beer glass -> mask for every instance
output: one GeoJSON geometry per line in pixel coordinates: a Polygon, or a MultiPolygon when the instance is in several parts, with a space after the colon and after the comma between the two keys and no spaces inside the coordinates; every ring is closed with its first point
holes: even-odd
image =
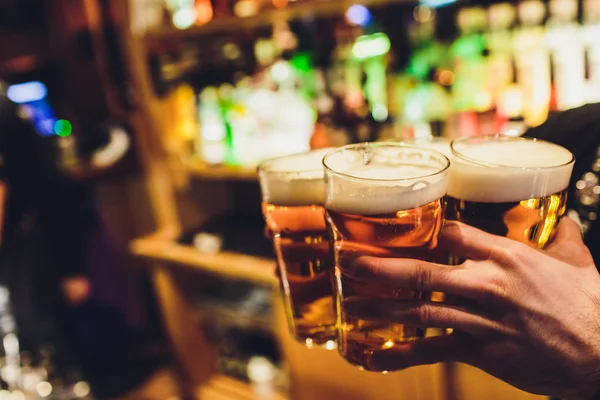
{"type": "Polygon", "coordinates": [[[543,248],[552,240],[557,226],[566,209],[567,190],[574,163],[574,156],[566,149],[550,142],[529,138],[494,135],[496,136],[467,137],[454,140],[451,144],[452,164],[448,176],[448,218],[455,219],[494,234],[507,237],[524,243],[536,248],[543,248]]]}
{"type": "Polygon", "coordinates": [[[323,347],[329,349],[335,349],[335,316],[332,284],[333,274],[333,263],[323,209],[324,189],[322,159],[328,148],[310,152],[286,156],[266,161],[259,166],[258,171],[263,200],[262,207],[267,229],[271,233],[275,251],[278,271],[285,300],[288,323],[293,336],[308,347],[323,347]]]}
{"type": "Polygon", "coordinates": [[[421,299],[422,293],[389,286],[366,284],[343,274],[339,265],[359,255],[370,255],[382,257],[407,257],[429,260],[429,254],[436,247],[439,232],[442,227],[449,161],[445,156],[437,151],[408,145],[381,142],[350,145],[334,150],[326,155],[323,161],[325,168],[325,203],[327,219],[334,244],[336,291],[336,308],[338,320],[338,348],[342,356],[352,364],[367,369],[369,357],[376,351],[391,348],[424,335],[422,330],[401,324],[354,318],[343,311],[342,301],[354,296],[364,296],[383,299],[421,299]]]}

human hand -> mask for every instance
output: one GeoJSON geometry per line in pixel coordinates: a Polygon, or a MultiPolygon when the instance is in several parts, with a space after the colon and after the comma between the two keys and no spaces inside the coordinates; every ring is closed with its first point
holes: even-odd
{"type": "Polygon", "coordinates": [[[554,241],[545,251],[536,250],[516,241],[492,235],[458,222],[448,222],[440,237],[440,246],[468,260],[457,266],[448,266],[418,260],[362,257],[352,260],[340,260],[340,267],[344,273],[358,280],[420,291],[439,291],[449,294],[452,300],[446,303],[437,303],[418,300],[386,300],[367,298],[348,298],[342,303],[346,312],[359,318],[394,322],[421,327],[452,328],[453,332],[446,336],[430,337],[374,353],[369,361],[374,370],[398,370],[413,366],[446,361],[464,362],[479,368],[521,389],[534,393],[579,400],[589,398],[600,389],[600,278],[587,247],[583,243],[579,227],[571,219],[563,218],[554,241]]]}

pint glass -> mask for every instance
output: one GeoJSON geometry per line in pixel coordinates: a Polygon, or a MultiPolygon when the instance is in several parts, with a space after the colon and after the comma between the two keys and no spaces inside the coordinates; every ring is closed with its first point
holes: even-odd
{"type": "Polygon", "coordinates": [[[342,356],[352,364],[369,370],[368,359],[375,351],[392,348],[402,343],[423,336],[422,330],[401,324],[354,318],[344,313],[342,305],[344,300],[354,296],[364,296],[383,299],[418,299],[424,294],[390,286],[367,284],[354,280],[342,272],[340,265],[357,256],[368,255],[383,257],[408,257],[428,260],[430,253],[436,246],[443,219],[449,160],[439,152],[414,146],[381,142],[351,145],[334,150],[326,155],[323,161],[325,167],[326,213],[334,244],[336,291],[336,306],[338,321],[338,348],[342,356]]]}
{"type": "Polygon", "coordinates": [[[496,135],[455,139],[451,144],[452,164],[448,176],[448,218],[456,219],[491,233],[522,242],[536,248],[543,248],[552,240],[557,226],[566,209],[567,190],[574,163],[574,157],[566,148],[545,141],[520,137],[512,137],[496,135]]]}
{"type": "Polygon", "coordinates": [[[330,244],[324,217],[323,201],[324,197],[324,188],[322,159],[327,149],[287,156],[263,162],[258,169],[263,200],[262,207],[267,227],[272,236],[278,269],[285,300],[288,323],[293,336],[308,347],[322,347],[334,350],[336,336],[334,302],[332,285],[333,273],[333,258],[330,252],[330,244]]]}

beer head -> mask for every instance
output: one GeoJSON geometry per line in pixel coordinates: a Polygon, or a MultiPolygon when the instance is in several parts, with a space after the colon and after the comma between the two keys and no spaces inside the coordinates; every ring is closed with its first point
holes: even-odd
{"type": "Polygon", "coordinates": [[[303,153],[295,154],[268,160],[260,164],[258,171],[263,199],[265,203],[284,206],[296,206],[322,204],[324,197],[323,170],[322,161],[324,155],[331,149],[327,148],[303,153]]]}
{"type": "Polygon", "coordinates": [[[442,154],[437,151],[409,145],[408,144],[380,143],[364,143],[345,146],[330,152],[324,157],[326,191],[325,204],[327,209],[336,212],[369,215],[385,214],[415,208],[441,198],[446,194],[446,174],[450,161],[442,154]]]}
{"type": "Polygon", "coordinates": [[[574,163],[574,157],[567,149],[546,141],[520,137],[500,136],[496,135],[455,139],[451,144],[452,160],[448,181],[448,196],[467,201],[491,203],[513,202],[527,199],[544,197],[564,190],[568,186],[574,163]]]}

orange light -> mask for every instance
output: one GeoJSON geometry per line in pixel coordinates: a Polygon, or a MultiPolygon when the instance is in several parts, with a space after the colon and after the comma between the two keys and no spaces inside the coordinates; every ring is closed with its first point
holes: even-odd
{"type": "Polygon", "coordinates": [[[196,24],[200,25],[205,24],[210,21],[213,17],[213,9],[210,1],[202,0],[196,2],[195,6],[196,16],[196,24]]]}
{"type": "Polygon", "coordinates": [[[273,0],[273,5],[278,8],[282,8],[288,5],[288,0],[273,0]]]}
{"type": "Polygon", "coordinates": [[[449,70],[441,70],[438,75],[438,80],[441,85],[446,86],[450,86],[454,83],[455,79],[455,76],[453,72],[449,70]]]}

